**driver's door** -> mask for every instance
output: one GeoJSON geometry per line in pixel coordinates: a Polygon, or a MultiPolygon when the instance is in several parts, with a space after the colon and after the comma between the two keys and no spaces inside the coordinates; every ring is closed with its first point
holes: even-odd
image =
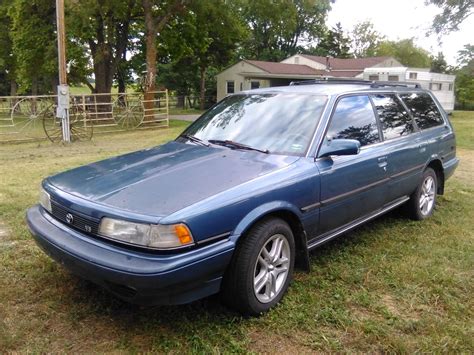
{"type": "Polygon", "coordinates": [[[332,139],[357,139],[361,144],[361,150],[357,155],[335,156],[315,159],[320,173],[321,189],[320,222],[318,230],[318,237],[336,230],[345,225],[382,207],[384,203],[388,176],[387,171],[387,153],[383,149],[383,144],[378,144],[381,140],[381,136],[371,101],[366,95],[343,96],[337,103],[329,123],[324,144],[329,144],[332,139]]]}

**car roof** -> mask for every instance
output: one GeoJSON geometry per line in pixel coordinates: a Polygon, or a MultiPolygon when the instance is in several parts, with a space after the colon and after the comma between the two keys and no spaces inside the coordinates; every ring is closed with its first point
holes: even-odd
{"type": "Polygon", "coordinates": [[[330,96],[358,92],[403,92],[426,91],[414,83],[393,82],[389,83],[384,82],[364,81],[347,81],[347,83],[339,81],[334,82],[320,80],[322,81],[314,81],[293,83],[288,86],[273,87],[249,90],[240,92],[246,94],[273,93],[303,93],[330,96]]]}

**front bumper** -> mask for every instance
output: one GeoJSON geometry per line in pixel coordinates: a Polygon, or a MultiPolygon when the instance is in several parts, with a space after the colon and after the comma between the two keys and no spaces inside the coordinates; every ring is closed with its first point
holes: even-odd
{"type": "Polygon", "coordinates": [[[132,303],[149,305],[166,304],[181,304],[188,303],[218,292],[224,272],[231,259],[235,244],[229,240],[223,240],[210,245],[178,254],[157,255],[131,250],[113,245],[101,240],[83,234],[54,219],[41,206],[34,206],[27,211],[26,219],[31,233],[40,247],[55,260],[62,264],[68,269],[79,276],[102,286],[120,298],[132,303]]]}

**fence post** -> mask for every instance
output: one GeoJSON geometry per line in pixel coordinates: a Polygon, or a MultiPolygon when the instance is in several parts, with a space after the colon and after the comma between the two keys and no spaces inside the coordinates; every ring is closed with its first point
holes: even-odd
{"type": "Polygon", "coordinates": [[[167,123],[167,127],[169,127],[169,102],[168,89],[165,89],[166,106],[166,115],[167,123]]]}

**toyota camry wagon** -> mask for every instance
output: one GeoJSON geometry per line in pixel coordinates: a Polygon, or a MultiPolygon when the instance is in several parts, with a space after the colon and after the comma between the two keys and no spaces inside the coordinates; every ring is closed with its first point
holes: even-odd
{"type": "Polygon", "coordinates": [[[74,273],[102,286],[124,300],[139,304],[183,304],[220,292],[224,303],[244,314],[257,315],[270,309],[282,299],[291,281],[295,265],[309,271],[309,251],[386,212],[402,205],[413,219],[422,220],[431,216],[435,208],[437,195],[443,194],[446,181],[458,165],[454,132],[446,114],[432,93],[416,86],[362,81],[312,81],[281,87],[253,90],[228,96],[205,113],[174,140],[163,145],[104,160],[49,177],[43,181],[39,204],[27,210],[27,221],[34,239],[44,251],[74,273]]]}

